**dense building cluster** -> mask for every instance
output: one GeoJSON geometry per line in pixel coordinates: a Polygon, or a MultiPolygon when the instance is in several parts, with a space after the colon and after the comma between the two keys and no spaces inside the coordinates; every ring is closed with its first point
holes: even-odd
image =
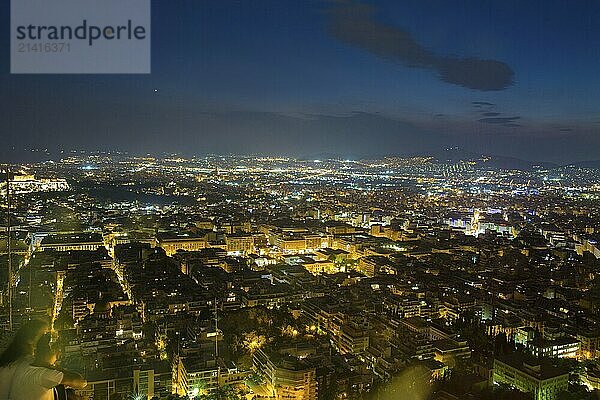
{"type": "MultiPolygon", "coordinates": [[[[50,321],[55,344],[61,348],[60,364],[83,374],[90,384],[79,393],[86,399],[173,398],[228,399],[343,399],[392,398],[400,392],[417,399],[509,398],[562,399],[566,392],[585,398],[600,388],[600,283],[596,275],[600,267],[600,171],[572,166],[520,170],[491,166],[486,158],[456,161],[422,158],[357,161],[247,157],[163,158],[114,155],[77,155],[60,161],[21,166],[14,177],[11,239],[14,273],[11,281],[13,322],[39,317],[50,321]],[[35,185],[33,175],[44,177],[35,185]]],[[[2,281],[6,282],[6,233],[0,242],[2,281]]],[[[7,290],[1,296],[3,329],[9,330],[7,290]]],[[[5,222],[7,208],[0,209],[5,222]]]]}

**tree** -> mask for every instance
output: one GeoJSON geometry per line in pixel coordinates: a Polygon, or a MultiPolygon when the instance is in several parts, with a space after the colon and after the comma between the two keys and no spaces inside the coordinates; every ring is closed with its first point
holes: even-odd
{"type": "Polygon", "coordinates": [[[168,396],[167,394],[166,400],[188,400],[188,397],[180,396],[176,394],[169,394],[168,396]]]}
{"type": "Polygon", "coordinates": [[[217,387],[216,389],[209,393],[204,393],[200,394],[193,399],[198,400],[242,400],[243,397],[240,391],[230,385],[226,385],[221,387],[217,387]]]}
{"type": "Polygon", "coordinates": [[[582,385],[570,385],[568,391],[564,391],[558,394],[557,400],[596,400],[600,397],[597,390],[592,391],[588,391],[586,387],[582,385]]]}
{"type": "Polygon", "coordinates": [[[246,333],[244,337],[243,343],[246,350],[252,354],[257,350],[263,347],[267,342],[266,336],[257,334],[256,331],[251,331],[253,332],[246,333]]]}

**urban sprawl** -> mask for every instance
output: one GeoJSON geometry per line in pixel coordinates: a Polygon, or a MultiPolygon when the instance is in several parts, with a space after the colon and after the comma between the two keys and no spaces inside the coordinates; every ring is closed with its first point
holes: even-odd
{"type": "Polygon", "coordinates": [[[576,166],[535,165],[518,169],[496,165],[490,157],[473,157],[462,160],[424,157],[365,160],[304,160],[282,157],[209,156],[194,158],[77,153],[58,160],[10,166],[10,173],[2,179],[0,218],[0,323],[6,332],[33,318],[48,320],[54,344],[61,350],[59,365],[84,375],[89,385],[77,393],[84,399],[474,399],[589,399],[600,386],[600,210],[600,170],[576,166]],[[11,276],[7,273],[10,246],[11,276]]]}

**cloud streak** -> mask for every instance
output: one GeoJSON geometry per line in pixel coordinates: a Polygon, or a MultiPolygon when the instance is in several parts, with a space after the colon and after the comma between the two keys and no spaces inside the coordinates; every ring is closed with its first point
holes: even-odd
{"type": "Polygon", "coordinates": [[[493,124],[500,124],[511,123],[521,118],[517,116],[513,116],[515,117],[498,117],[482,118],[478,121],[493,124]]]}
{"type": "Polygon", "coordinates": [[[514,83],[514,71],[505,63],[500,61],[473,57],[462,58],[458,57],[439,55],[429,50],[415,40],[410,33],[400,28],[384,24],[376,20],[373,16],[375,9],[371,6],[351,1],[338,1],[330,11],[329,32],[333,37],[342,42],[365,50],[377,56],[409,67],[434,70],[442,81],[467,88],[483,91],[494,91],[506,89],[514,83]]]}
{"type": "Polygon", "coordinates": [[[521,118],[518,116],[511,116],[509,117],[487,117],[479,119],[478,121],[481,122],[489,124],[500,125],[507,127],[520,127],[520,125],[516,122],[521,118]]]}
{"type": "Polygon", "coordinates": [[[479,114],[477,121],[482,123],[511,128],[517,128],[522,126],[517,122],[522,118],[519,116],[508,116],[500,112],[496,111],[496,104],[484,101],[472,101],[471,104],[476,109],[476,113],[479,114]]]}

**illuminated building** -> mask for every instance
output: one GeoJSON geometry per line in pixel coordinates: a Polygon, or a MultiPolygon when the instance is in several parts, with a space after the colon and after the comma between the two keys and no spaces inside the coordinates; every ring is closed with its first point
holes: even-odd
{"type": "Polygon", "coordinates": [[[70,186],[65,179],[36,179],[34,175],[27,174],[23,175],[14,175],[11,180],[10,188],[12,193],[17,194],[37,192],[44,192],[65,191],[70,190],[70,186]]]}
{"type": "Polygon", "coordinates": [[[341,354],[359,354],[365,351],[369,346],[369,335],[367,330],[355,323],[344,323],[336,329],[334,328],[332,332],[333,343],[341,354]]]}
{"type": "Polygon", "coordinates": [[[579,357],[583,359],[593,359],[597,358],[600,354],[600,333],[596,332],[581,332],[577,334],[577,338],[580,342],[580,351],[579,357]]]}
{"type": "Polygon", "coordinates": [[[311,251],[325,247],[328,242],[328,238],[319,234],[283,232],[275,235],[274,244],[285,254],[303,253],[301,252],[311,251]]]}
{"type": "Polygon", "coordinates": [[[278,400],[317,400],[317,389],[316,370],[303,359],[290,354],[285,353],[285,351],[277,352],[275,351],[267,353],[264,349],[259,349],[254,353],[253,360],[253,368],[266,382],[267,391],[271,394],[278,400]]]}
{"type": "Polygon", "coordinates": [[[342,262],[346,261],[349,257],[349,253],[346,251],[338,249],[326,248],[315,250],[315,260],[320,261],[331,260],[335,262],[342,262]]]}
{"type": "Polygon", "coordinates": [[[205,234],[199,234],[195,235],[191,234],[159,234],[157,237],[157,246],[163,248],[167,256],[170,256],[174,254],[179,250],[190,251],[197,251],[208,247],[208,241],[205,234]]]}
{"type": "Polygon", "coordinates": [[[200,355],[186,356],[175,356],[173,367],[173,384],[174,392],[182,396],[188,396],[192,397],[213,392],[219,387],[242,383],[247,373],[239,371],[237,367],[231,363],[228,365],[223,364],[221,360],[216,361],[212,358],[207,359],[200,355]]]}
{"type": "Polygon", "coordinates": [[[471,351],[466,341],[461,341],[448,338],[449,339],[442,339],[431,342],[434,350],[434,359],[440,362],[451,367],[455,367],[457,359],[466,359],[471,357],[471,351]]]}
{"type": "Polygon", "coordinates": [[[597,369],[597,367],[587,367],[585,373],[580,375],[581,377],[582,383],[592,390],[597,389],[595,390],[600,390],[600,370],[597,369]]]}
{"type": "Polygon", "coordinates": [[[525,346],[529,341],[533,340],[534,337],[536,333],[534,328],[527,326],[523,327],[519,327],[516,332],[514,336],[514,340],[516,344],[519,344],[525,346]]]}
{"type": "Polygon", "coordinates": [[[310,261],[301,264],[304,268],[312,274],[315,275],[326,273],[327,274],[331,274],[336,273],[341,271],[333,262],[329,261],[310,261]]]}
{"type": "Polygon", "coordinates": [[[245,234],[232,234],[225,236],[225,240],[227,252],[231,254],[245,254],[255,252],[254,236],[245,234]]]}
{"type": "Polygon", "coordinates": [[[554,367],[546,361],[537,361],[534,359],[527,358],[519,354],[512,354],[504,357],[499,357],[494,360],[493,381],[496,384],[502,383],[510,386],[527,393],[533,393],[533,400],[553,400],[557,398],[559,393],[568,389],[569,379],[569,375],[568,371],[554,367]]]}
{"type": "Polygon", "coordinates": [[[104,247],[104,242],[102,236],[97,233],[74,233],[72,234],[53,234],[45,236],[41,241],[39,245],[39,250],[43,251],[46,250],[66,251],[79,250],[83,250],[94,251],[101,247],[104,247]]]}
{"type": "Polygon", "coordinates": [[[196,221],[195,222],[195,226],[200,229],[212,231],[214,228],[214,224],[212,220],[208,219],[201,219],[196,221]]]}
{"type": "Polygon", "coordinates": [[[363,273],[368,277],[372,277],[378,274],[394,274],[395,270],[393,264],[387,257],[383,256],[377,256],[373,255],[360,258],[358,268],[359,272],[363,273]]]}
{"type": "Polygon", "coordinates": [[[545,339],[540,337],[537,337],[526,343],[526,349],[533,355],[537,357],[547,357],[570,358],[576,358],[577,355],[580,349],[580,342],[576,339],[566,337],[562,337],[552,340],[545,339]]]}
{"type": "Polygon", "coordinates": [[[88,382],[85,388],[77,391],[83,400],[92,400],[118,398],[128,398],[132,392],[143,396],[144,399],[150,399],[155,396],[159,398],[164,398],[171,393],[172,375],[167,362],[162,362],[155,365],[128,366],[128,374],[124,374],[124,370],[116,371],[94,371],[86,375],[88,382]]]}

